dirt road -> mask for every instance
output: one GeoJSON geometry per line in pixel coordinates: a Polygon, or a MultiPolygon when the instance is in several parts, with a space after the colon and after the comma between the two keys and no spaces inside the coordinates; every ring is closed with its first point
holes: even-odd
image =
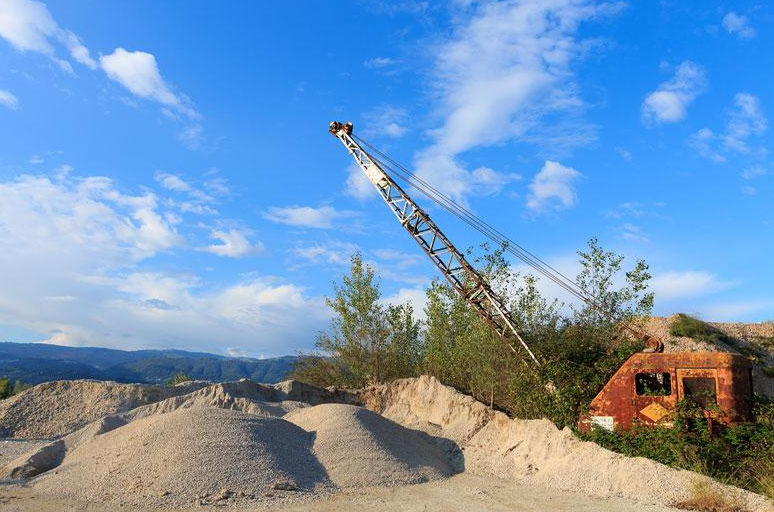
{"type": "MultiPolygon", "coordinates": [[[[467,474],[460,474],[448,479],[425,484],[388,488],[370,488],[344,492],[329,498],[325,498],[302,504],[257,505],[248,507],[231,507],[227,505],[214,508],[238,512],[379,512],[388,510],[394,512],[611,512],[663,512],[675,510],[658,506],[648,506],[620,498],[603,499],[559,490],[518,485],[502,480],[467,474]]],[[[116,507],[81,503],[74,501],[52,500],[36,494],[33,489],[13,486],[0,486],[0,507],[5,512],[112,512],[116,507]]],[[[181,509],[137,509],[122,506],[121,510],[136,512],[176,512],[181,509]]]]}

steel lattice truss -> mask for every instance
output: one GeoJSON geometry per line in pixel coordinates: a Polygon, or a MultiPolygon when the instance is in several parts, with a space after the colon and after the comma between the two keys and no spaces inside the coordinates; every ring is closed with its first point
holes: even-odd
{"type": "Polygon", "coordinates": [[[335,122],[331,124],[330,132],[342,142],[403,226],[438,268],[460,296],[505,340],[514,352],[519,352],[510,341],[511,337],[515,338],[535,362],[539,364],[536,358],[516,329],[512,320],[503,303],[487,283],[430,218],[411,198],[351,136],[352,125],[335,122]]]}

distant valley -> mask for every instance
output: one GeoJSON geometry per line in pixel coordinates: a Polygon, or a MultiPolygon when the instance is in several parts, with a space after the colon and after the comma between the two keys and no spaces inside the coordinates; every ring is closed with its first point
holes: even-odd
{"type": "Polygon", "coordinates": [[[213,381],[225,381],[246,378],[265,383],[275,383],[283,380],[292,369],[297,357],[291,356],[262,359],[225,357],[213,354],[171,350],[148,350],[130,351],[93,347],[69,347],[39,343],[22,343],[0,342],[0,376],[30,384],[67,379],[87,379],[112,380],[120,382],[159,383],[167,381],[174,374],[182,371],[192,378],[213,381]]]}

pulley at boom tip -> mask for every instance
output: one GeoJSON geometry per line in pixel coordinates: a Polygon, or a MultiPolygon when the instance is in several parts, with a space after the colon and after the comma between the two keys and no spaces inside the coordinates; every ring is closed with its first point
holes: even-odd
{"type": "Polygon", "coordinates": [[[329,131],[332,135],[337,136],[342,131],[348,135],[351,135],[353,131],[353,122],[342,123],[338,121],[332,121],[329,126],[329,131]]]}

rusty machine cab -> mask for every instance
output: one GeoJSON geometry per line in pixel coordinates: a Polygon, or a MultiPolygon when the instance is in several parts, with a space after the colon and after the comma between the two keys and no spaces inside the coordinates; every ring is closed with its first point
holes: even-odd
{"type": "Polygon", "coordinates": [[[618,428],[628,430],[633,424],[656,425],[670,425],[673,410],[680,399],[691,399],[706,408],[708,418],[720,423],[731,425],[750,420],[752,415],[752,387],[751,364],[747,358],[740,355],[717,352],[678,352],[674,353],[636,353],[619,369],[592,402],[589,414],[580,419],[578,426],[581,431],[588,432],[594,425],[610,430],[618,428]]]}

